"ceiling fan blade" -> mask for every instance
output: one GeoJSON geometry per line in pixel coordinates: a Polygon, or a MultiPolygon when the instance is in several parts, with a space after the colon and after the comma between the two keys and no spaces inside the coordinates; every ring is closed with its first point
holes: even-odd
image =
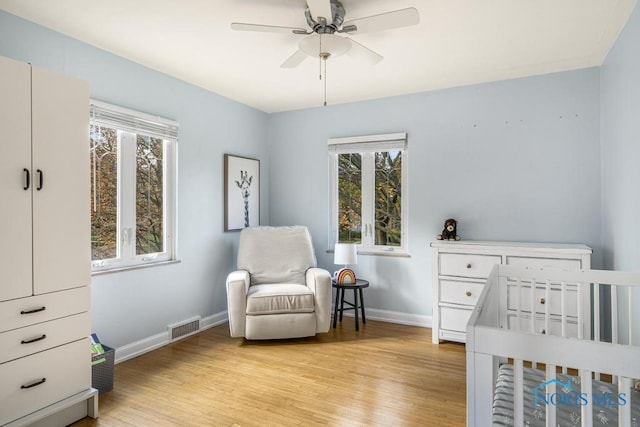
{"type": "Polygon", "coordinates": [[[297,50],[297,51],[293,53],[290,57],[281,64],[281,68],[294,68],[301,64],[308,56],[305,52],[301,50],[297,50]]]}
{"type": "Polygon", "coordinates": [[[374,65],[381,61],[384,57],[352,39],[347,38],[351,43],[351,48],[345,53],[349,56],[367,63],[374,65]]]}
{"type": "Polygon", "coordinates": [[[303,34],[307,34],[307,30],[301,28],[295,27],[277,26],[257,24],[241,23],[232,23],[231,26],[232,30],[244,31],[273,32],[303,34]]]}
{"type": "Polygon", "coordinates": [[[320,22],[319,18],[324,18],[327,24],[331,24],[333,21],[333,16],[332,11],[331,4],[330,0],[307,0],[307,4],[312,17],[316,22],[320,22]]]}
{"type": "MultiPolygon", "coordinates": [[[[355,25],[358,34],[367,32],[394,29],[415,25],[419,23],[419,14],[416,8],[412,7],[408,8],[357,19],[345,22],[343,28],[355,25]]],[[[348,29],[344,31],[348,33],[354,33],[348,29]]]]}

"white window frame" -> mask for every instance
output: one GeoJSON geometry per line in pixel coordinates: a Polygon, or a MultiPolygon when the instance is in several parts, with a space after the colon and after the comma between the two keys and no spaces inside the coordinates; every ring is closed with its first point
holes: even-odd
{"type": "Polygon", "coordinates": [[[176,260],[176,233],[177,145],[179,124],[175,121],[95,100],[91,100],[90,117],[90,124],[99,125],[117,130],[120,142],[118,146],[118,166],[117,225],[117,257],[92,261],[92,269],[94,273],[142,267],[176,260]],[[135,242],[136,224],[136,133],[164,139],[163,162],[163,232],[164,236],[163,252],[137,255],[135,242]]]}
{"type": "Polygon", "coordinates": [[[330,245],[329,251],[333,250],[334,246],[338,239],[338,163],[337,159],[339,154],[358,153],[362,154],[362,229],[361,242],[358,246],[358,252],[365,254],[377,254],[395,256],[408,256],[408,241],[407,237],[408,223],[408,160],[407,137],[406,133],[387,134],[328,139],[329,164],[330,204],[330,233],[328,241],[330,245]],[[375,152],[383,152],[386,151],[402,151],[401,186],[402,190],[401,209],[401,246],[375,245],[374,226],[375,206],[374,202],[375,180],[375,152]]]}

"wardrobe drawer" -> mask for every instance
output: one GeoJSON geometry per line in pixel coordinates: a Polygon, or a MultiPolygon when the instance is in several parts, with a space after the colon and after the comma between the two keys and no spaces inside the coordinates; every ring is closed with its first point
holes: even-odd
{"type": "Polygon", "coordinates": [[[5,332],[0,333],[0,363],[2,363],[65,344],[90,336],[90,313],[83,313],[34,325],[5,332]]]}
{"type": "Polygon", "coordinates": [[[466,326],[472,312],[471,308],[466,309],[462,308],[440,307],[440,316],[439,320],[441,329],[443,329],[465,333],[466,331],[466,326]]]}
{"type": "Polygon", "coordinates": [[[440,280],[440,298],[441,302],[446,303],[459,304],[464,305],[475,306],[475,305],[484,286],[484,283],[460,281],[440,280]]]}
{"type": "Polygon", "coordinates": [[[508,256],[506,259],[506,264],[542,268],[556,268],[573,270],[582,268],[581,260],[577,259],[548,258],[528,257],[524,257],[508,256]]]}
{"type": "Polygon", "coordinates": [[[9,362],[0,365],[0,425],[4,424],[87,389],[91,386],[91,356],[89,338],[78,341],[9,362]]]}
{"type": "Polygon", "coordinates": [[[440,256],[440,274],[442,275],[477,278],[487,278],[495,264],[501,264],[501,256],[485,255],[461,254],[443,253],[440,256]]]}
{"type": "MultiPolygon", "coordinates": [[[[534,302],[533,306],[535,311],[542,314],[546,313],[547,307],[549,308],[549,313],[558,316],[562,315],[561,288],[551,288],[547,299],[546,294],[546,289],[543,287],[536,287],[533,293],[534,302]]],[[[520,305],[522,311],[530,313],[532,308],[532,294],[530,286],[521,286],[519,293],[516,285],[509,282],[507,289],[507,308],[510,310],[517,310],[520,305]]],[[[577,296],[577,291],[575,287],[567,287],[565,294],[565,315],[570,316],[577,317],[577,309],[578,305],[577,296]]]]}
{"type": "Polygon", "coordinates": [[[75,314],[89,311],[90,307],[90,290],[88,286],[83,287],[2,302],[0,304],[0,332],[2,332],[75,314]]]}

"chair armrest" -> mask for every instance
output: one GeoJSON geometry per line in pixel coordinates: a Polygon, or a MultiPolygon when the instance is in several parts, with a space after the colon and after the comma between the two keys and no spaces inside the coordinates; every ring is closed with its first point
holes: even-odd
{"type": "Polygon", "coordinates": [[[331,276],[329,272],[323,269],[313,267],[306,271],[306,285],[313,291],[315,299],[316,329],[317,332],[328,332],[331,320],[331,309],[332,291],[331,276]]]}
{"type": "Polygon", "coordinates": [[[244,270],[238,270],[229,274],[226,281],[227,299],[228,313],[230,333],[232,337],[245,337],[246,300],[250,282],[250,277],[248,272],[244,270]]]}

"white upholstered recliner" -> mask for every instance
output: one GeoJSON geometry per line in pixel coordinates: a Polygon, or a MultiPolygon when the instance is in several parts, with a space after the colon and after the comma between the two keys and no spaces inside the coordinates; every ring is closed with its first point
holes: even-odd
{"type": "Polygon", "coordinates": [[[242,229],[240,236],[237,261],[237,270],[228,275],[226,282],[230,333],[232,337],[244,337],[248,339],[278,339],[310,336],[329,331],[331,316],[331,278],[329,272],[316,267],[316,259],[310,234],[307,228],[303,226],[270,227],[263,226],[242,229]]]}

